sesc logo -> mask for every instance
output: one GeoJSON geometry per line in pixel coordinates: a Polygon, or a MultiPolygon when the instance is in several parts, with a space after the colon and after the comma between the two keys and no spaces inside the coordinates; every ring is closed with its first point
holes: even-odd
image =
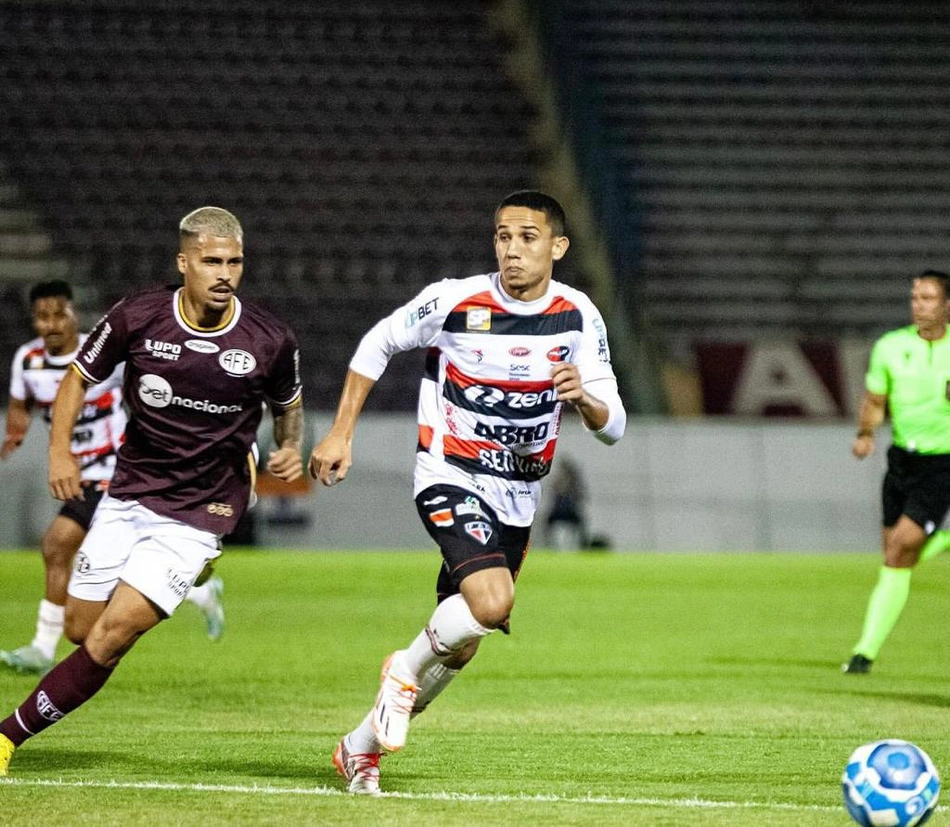
{"type": "Polygon", "coordinates": [[[145,374],[139,379],[138,396],[148,407],[163,408],[171,404],[173,395],[171,385],[162,377],[151,374],[145,374]]]}
{"type": "Polygon", "coordinates": [[[218,362],[228,375],[235,376],[243,376],[248,374],[256,368],[257,364],[256,359],[252,354],[240,349],[231,349],[224,352],[219,356],[218,362]]]}

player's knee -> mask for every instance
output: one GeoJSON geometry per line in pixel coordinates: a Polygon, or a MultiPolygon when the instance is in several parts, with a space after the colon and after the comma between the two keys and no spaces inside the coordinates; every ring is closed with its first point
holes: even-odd
{"type": "Polygon", "coordinates": [[[514,599],[513,594],[506,594],[494,592],[481,595],[475,605],[469,606],[473,616],[480,625],[490,629],[496,629],[503,625],[510,615],[513,607],[514,599]]]}
{"type": "Polygon", "coordinates": [[[84,643],[88,634],[91,625],[85,618],[69,611],[68,606],[64,619],[64,634],[71,643],[78,645],[84,643]]]}

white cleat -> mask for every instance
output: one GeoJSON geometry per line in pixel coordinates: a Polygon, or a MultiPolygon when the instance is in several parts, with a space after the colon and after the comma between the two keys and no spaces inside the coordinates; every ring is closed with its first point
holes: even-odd
{"type": "Polygon", "coordinates": [[[348,792],[358,794],[377,796],[381,794],[379,782],[379,767],[380,753],[350,753],[346,746],[345,737],[337,746],[332,757],[332,761],[338,772],[348,783],[348,792]]]}
{"type": "Polygon", "coordinates": [[[224,585],[220,577],[213,576],[206,582],[211,598],[207,606],[200,607],[205,619],[208,637],[213,641],[217,641],[224,633],[225,622],[224,609],[222,600],[224,585]]]}
{"type": "Polygon", "coordinates": [[[392,752],[397,751],[405,745],[411,716],[418,692],[415,678],[399,673],[398,651],[387,657],[383,664],[380,678],[381,684],[371,715],[372,724],[376,737],[385,749],[392,752]]]}
{"type": "Polygon", "coordinates": [[[43,675],[51,669],[54,664],[53,658],[47,656],[39,649],[31,644],[9,651],[0,651],[0,662],[8,666],[17,672],[23,674],[32,674],[43,675]]]}

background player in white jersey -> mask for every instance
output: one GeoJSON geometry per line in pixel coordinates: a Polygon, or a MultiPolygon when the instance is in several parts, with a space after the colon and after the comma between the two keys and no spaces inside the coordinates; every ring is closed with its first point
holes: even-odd
{"type": "Polygon", "coordinates": [[[250,504],[256,471],[251,459],[265,401],[273,412],[275,449],[268,458],[267,470],[288,483],[304,473],[300,452],[303,422],[298,345],[292,330],[269,313],[237,297],[244,266],[243,231],[235,215],[218,207],[202,207],[180,221],[177,263],[184,285],[143,291],[116,303],[95,326],[62,380],[53,406],[49,450],[49,487],[58,500],[82,498],[79,465],[70,450],[70,435],[82,409],[86,388],[107,378],[123,361],[125,398],[130,416],[109,489],[97,508],[90,529],[79,550],[68,587],[65,632],[78,648],[52,668],[13,714],[0,721],[0,776],[6,775],[15,749],[95,696],[136,641],[177,609],[191,586],[208,572],[221,553],[220,537],[231,532],[250,504]]]}
{"type": "MultiPolygon", "coordinates": [[[[63,629],[67,586],[73,559],[88,530],[94,512],[112,476],[127,421],[122,404],[122,367],[118,366],[106,380],[89,388],[73,431],[71,448],[80,465],[84,498],[66,501],[41,539],[45,574],[45,594],[39,606],[35,635],[31,643],[12,650],[0,650],[0,662],[22,673],[42,674],[52,666],[63,629]]],[[[17,349],[12,365],[9,401],[0,458],[6,459],[21,445],[29,429],[34,409],[38,409],[48,425],[51,407],[64,374],[88,336],[79,332],[71,286],[61,279],[35,284],[29,294],[33,326],[37,336],[17,349]]],[[[197,605],[204,614],[210,638],[217,639],[224,630],[224,616],[220,598],[223,586],[216,576],[203,586],[192,590],[187,599],[197,605]]]]}
{"type": "Polygon", "coordinates": [[[439,603],[427,626],[407,647],[392,654],[384,663],[378,699],[364,721],[338,744],[332,760],[351,792],[378,794],[381,752],[400,750],[406,740],[410,718],[424,709],[475,655],[481,638],[498,628],[507,631],[515,594],[514,583],[529,545],[529,535],[540,499],[540,480],[550,471],[564,403],[578,412],[586,428],[608,445],[622,437],[627,419],[611,366],[605,324],[590,299],[578,290],[552,280],[553,266],[568,251],[564,211],[554,198],[538,191],[522,191],[507,196],[496,209],[494,243],[499,272],[433,284],[366,333],[351,361],[332,428],[311,454],[310,473],[327,486],[345,478],[351,465],[354,428],[366,398],[394,353],[415,348],[429,349],[419,395],[419,434],[414,490],[418,513],[444,556],[437,585],[439,603]]]}

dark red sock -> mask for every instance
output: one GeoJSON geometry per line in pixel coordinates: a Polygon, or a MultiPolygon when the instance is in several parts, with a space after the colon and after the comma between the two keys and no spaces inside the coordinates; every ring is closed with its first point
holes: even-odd
{"type": "Polygon", "coordinates": [[[111,675],[114,669],[99,665],[90,656],[84,646],[80,646],[42,678],[34,691],[14,714],[0,722],[0,732],[12,741],[16,746],[50,726],[67,714],[80,706],[99,691],[111,675]]]}

